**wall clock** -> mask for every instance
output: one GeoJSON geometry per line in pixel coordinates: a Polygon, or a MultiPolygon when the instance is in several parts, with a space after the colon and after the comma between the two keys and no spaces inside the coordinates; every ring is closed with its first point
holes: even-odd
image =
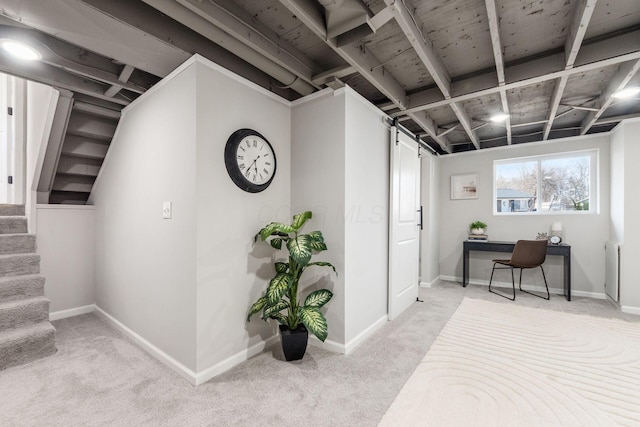
{"type": "Polygon", "coordinates": [[[273,148],[264,136],[254,130],[245,128],[235,131],[229,138],[226,143],[224,156],[226,168],[231,179],[239,188],[247,192],[254,193],[260,192],[266,189],[271,183],[275,175],[276,169],[276,157],[273,148]]]}

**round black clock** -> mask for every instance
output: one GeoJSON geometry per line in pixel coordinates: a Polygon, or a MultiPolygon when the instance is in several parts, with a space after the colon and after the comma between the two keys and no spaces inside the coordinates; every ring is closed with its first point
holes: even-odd
{"type": "Polygon", "coordinates": [[[247,192],[254,193],[260,192],[266,189],[271,183],[275,175],[276,169],[276,158],[273,148],[266,138],[256,131],[251,129],[239,129],[230,136],[226,143],[224,156],[226,168],[231,179],[239,188],[247,192]]]}

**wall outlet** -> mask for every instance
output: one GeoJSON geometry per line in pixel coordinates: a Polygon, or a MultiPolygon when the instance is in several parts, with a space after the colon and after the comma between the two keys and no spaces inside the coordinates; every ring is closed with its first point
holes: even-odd
{"type": "Polygon", "coordinates": [[[172,217],[172,202],[170,201],[164,201],[163,204],[162,212],[164,220],[165,219],[171,219],[172,217]]]}

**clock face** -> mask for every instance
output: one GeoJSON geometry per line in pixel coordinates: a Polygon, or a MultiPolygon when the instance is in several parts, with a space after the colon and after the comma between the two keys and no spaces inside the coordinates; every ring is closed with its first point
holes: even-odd
{"type": "Polygon", "coordinates": [[[240,129],[232,134],[228,140],[225,149],[225,163],[229,174],[233,182],[240,188],[245,191],[253,193],[262,191],[268,187],[274,178],[276,169],[276,159],[274,151],[270,143],[259,133],[250,129],[240,129]]]}
{"type": "Polygon", "coordinates": [[[550,239],[549,239],[552,244],[560,244],[562,240],[560,236],[556,235],[552,236],[551,235],[550,239]]]}

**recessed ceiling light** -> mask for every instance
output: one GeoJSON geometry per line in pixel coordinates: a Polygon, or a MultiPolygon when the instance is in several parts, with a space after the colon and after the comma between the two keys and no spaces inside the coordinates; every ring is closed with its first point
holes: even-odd
{"type": "Polygon", "coordinates": [[[629,87],[616,92],[612,95],[615,98],[621,99],[628,98],[632,97],[640,93],[640,87],[629,87]]]}
{"type": "Polygon", "coordinates": [[[14,56],[21,59],[30,60],[38,60],[42,59],[42,55],[38,51],[32,47],[24,43],[18,41],[5,39],[5,40],[0,41],[1,46],[8,52],[14,56]]]}
{"type": "Polygon", "coordinates": [[[491,116],[490,120],[494,122],[502,122],[508,119],[509,117],[509,115],[505,113],[498,113],[491,116]]]}

